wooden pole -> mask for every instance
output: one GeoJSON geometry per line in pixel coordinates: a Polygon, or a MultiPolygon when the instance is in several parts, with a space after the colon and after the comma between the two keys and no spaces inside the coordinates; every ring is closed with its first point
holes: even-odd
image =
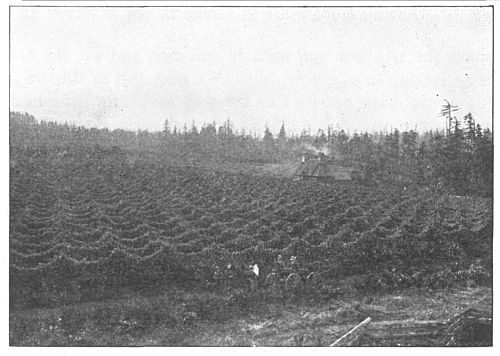
{"type": "Polygon", "coordinates": [[[363,326],[367,325],[372,319],[369,317],[367,318],[359,324],[357,325],[348,332],[338,339],[333,343],[329,346],[332,347],[337,346],[341,346],[342,341],[343,341],[349,337],[349,336],[357,334],[356,333],[356,332],[363,329],[363,326]]]}

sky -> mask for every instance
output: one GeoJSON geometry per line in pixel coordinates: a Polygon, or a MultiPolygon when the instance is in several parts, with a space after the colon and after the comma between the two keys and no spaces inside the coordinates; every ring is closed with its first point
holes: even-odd
{"type": "Polygon", "coordinates": [[[235,128],[262,134],[266,125],[276,135],[283,122],[289,133],[298,133],[306,127],[314,132],[319,128],[345,129],[350,132],[388,130],[392,128],[425,130],[445,127],[445,119],[438,116],[445,99],[461,108],[456,114],[460,118],[471,112],[481,126],[492,127],[492,8],[166,8],[69,8],[13,7],[11,11],[10,46],[10,110],[30,113],[40,120],[64,121],[90,127],[161,130],[166,119],[179,128],[215,121],[219,126],[229,118],[235,128]]]}

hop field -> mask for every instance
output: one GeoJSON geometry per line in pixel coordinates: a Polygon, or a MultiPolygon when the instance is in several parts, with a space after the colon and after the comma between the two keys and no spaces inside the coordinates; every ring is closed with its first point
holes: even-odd
{"type": "Polygon", "coordinates": [[[323,283],[363,291],[400,289],[414,287],[438,288],[471,283],[490,285],[492,265],[492,199],[437,195],[425,189],[405,189],[394,186],[364,186],[358,183],[323,183],[312,181],[296,181],[290,178],[223,171],[204,166],[170,165],[160,159],[131,159],[124,154],[110,150],[96,149],[87,152],[71,151],[36,156],[28,151],[18,151],[10,162],[10,289],[11,307],[18,308],[66,304],[106,298],[122,288],[149,288],[175,286],[204,289],[223,287],[242,288],[249,263],[257,263],[261,270],[260,279],[272,270],[277,255],[296,256],[301,268],[323,273],[323,283]],[[215,271],[224,271],[222,278],[214,278],[215,271]]]}

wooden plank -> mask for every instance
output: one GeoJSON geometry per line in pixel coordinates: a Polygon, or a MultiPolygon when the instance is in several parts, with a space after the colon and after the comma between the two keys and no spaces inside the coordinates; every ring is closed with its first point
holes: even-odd
{"type": "Polygon", "coordinates": [[[359,337],[361,333],[365,330],[367,325],[369,324],[372,319],[368,317],[345,334],[330,345],[330,347],[341,346],[348,346],[359,337]]]}
{"type": "Polygon", "coordinates": [[[376,330],[378,331],[372,330],[367,330],[367,337],[379,339],[390,339],[405,338],[428,337],[432,337],[439,333],[435,331],[415,331],[399,330],[398,332],[388,331],[376,330]]]}
{"type": "Polygon", "coordinates": [[[448,321],[442,320],[421,320],[408,319],[404,320],[393,320],[373,322],[366,328],[366,330],[357,342],[356,346],[432,346],[437,344],[437,338],[448,324],[448,321]]]}
{"type": "Polygon", "coordinates": [[[445,327],[449,323],[446,321],[431,321],[409,320],[394,320],[396,321],[391,321],[375,322],[371,324],[369,329],[372,330],[382,329],[385,330],[397,329],[414,328],[426,328],[433,329],[445,327]]]}
{"type": "Polygon", "coordinates": [[[385,325],[418,325],[439,324],[444,324],[448,323],[448,320],[427,320],[407,319],[395,319],[391,320],[377,321],[370,324],[370,327],[385,325]]]}

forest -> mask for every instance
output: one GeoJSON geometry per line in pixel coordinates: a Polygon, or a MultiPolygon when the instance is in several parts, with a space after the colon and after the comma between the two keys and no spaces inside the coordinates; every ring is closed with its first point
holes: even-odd
{"type": "Polygon", "coordinates": [[[406,185],[424,186],[459,195],[470,195],[488,197],[493,195],[493,132],[489,128],[483,129],[469,112],[462,120],[448,115],[446,129],[421,132],[414,130],[403,130],[394,129],[389,132],[356,132],[349,134],[343,130],[321,129],[314,133],[305,129],[299,134],[288,134],[284,123],[278,134],[273,134],[267,127],[261,136],[236,129],[229,120],[218,126],[214,123],[204,124],[199,128],[193,123],[189,129],[186,124],[182,130],[170,127],[168,120],[164,121],[164,130],[156,132],[89,128],[62,123],[38,121],[28,113],[10,112],[10,150],[27,150],[37,154],[45,154],[53,150],[66,151],[85,150],[92,146],[114,148],[139,153],[161,154],[171,161],[207,162],[229,162],[253,165],[271,163],[296,162],[303,150],[325,151],[339,164],[359,167],[368,182],[400,182],[406,185]]]}

